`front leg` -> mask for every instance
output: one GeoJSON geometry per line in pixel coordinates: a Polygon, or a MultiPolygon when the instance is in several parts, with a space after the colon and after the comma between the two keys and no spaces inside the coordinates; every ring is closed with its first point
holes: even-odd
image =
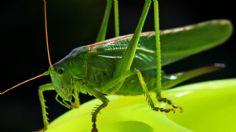
{"type": "Polygon", "coordinates": [[[48,91],[50,91],[55,90],[51,83],[47,84],[46,84],[39,87],[38,94],[41,106],[42,115],[44,127],[42,130],[43,131],[47,129],[48,127],[49,122],[48,121],[47,113],[46,109],[47,107],[45,103],[46,101],[44,98],[43,92],[48,91]]]}

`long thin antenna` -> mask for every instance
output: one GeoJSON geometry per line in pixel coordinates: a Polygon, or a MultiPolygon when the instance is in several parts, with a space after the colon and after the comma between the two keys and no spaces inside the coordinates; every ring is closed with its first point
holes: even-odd
{"type": "MultiPolygon", "coordinates": [[[[46,45],[47,49],[48,61],[50,67],[53,68],[53,67],[50,56],[50,52],[48,40],[48,35],[47,20],[47,15],[46,0],[42,0],[44,1],[44,21],[45,29],[46,45]]],[[[0,95],[2,95],[22,85],[36,79],[41,77],[44,76],[48,75],[49,73],[47,72],[45,72],[43,73],[31,78],[17,84],[9,88],[4,91],[1,92],[0,90],[0,95]]]]}
{"type": "Polygon", "coordinates": [[[53,68],[52,61],[51,63],[50,51],[48,39],[48,30],[47,26],[48,28],[47,23],[47,5],[46,0],[44,0],[44,20],[45,30],[46,44],[47,48],[48,62],[50,67],[53,68]]]}
{"type": "Polygon", "coordinates": [[[9,88],[4,91],[0,92],[0,95],[6,94],[5,93],[10,91],[16,88],[17,87],[18,87],[26,83],[41,77],[44,76],[48,75],[48,72],[45,72],[41,74],[26,80],[13,86],[9,88]]]}

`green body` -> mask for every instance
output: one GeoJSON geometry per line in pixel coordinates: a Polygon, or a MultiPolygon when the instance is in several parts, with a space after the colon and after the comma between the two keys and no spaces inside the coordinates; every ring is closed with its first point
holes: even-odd
{"type": "MultiPolygon", "coordinates": [[[[126,35],[89,45],[76,48],[64,58],[62,60],[55,64],[55,69],[64,69],[64,73],[59,78],[62,86],[54,86],[57,91],[61,96],[72,95],[67,93],[73,91],[74,87],[74,83],[77,83],[80,92],[87,93],[87,87],[94,88],[100,92],[106,94],[111,94],[109,90],[98,89],[100,88],[112,79],[118,62],[121,58],[122,53],[126,50],[132,36],[133,35],[126,35]]],[[[229,21],[225,20],[214,20],[210,21],[168,30],[161,31],[162,57],[162,66],[169,64],[189,56],[216,46],[223,43],[231,34],[232,27],[229,21]]],[[[135,68],[139,69],[143,74],[144,79],[149,89],[152,90],[155,88],[156,72],[155,49],[155,32],[144,32],[141,36],[133,63],[132,62],[131,71],[135,68]]],[[[113,94],[131,95],[144,94],[139,82],[137,75],[132,75],[126,79],[121,88],[113,94]]],[[[162,78],[163,82],[162,89],[166,89],[174,85],[168,85],[172,83],[176,84],[183,81],[182,78],[185,74],[181,76],[176,76],[174,80],[172,75],[166,75],[164,74],[162,78]]]]}

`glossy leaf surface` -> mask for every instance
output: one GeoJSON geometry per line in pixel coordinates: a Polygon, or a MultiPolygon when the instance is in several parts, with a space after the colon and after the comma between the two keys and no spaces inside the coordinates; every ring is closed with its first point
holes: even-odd
{"type": "MultiPolygon", "coordinates": [[[[131,132],[129,131],[146,132],[171,131],[182,131],[180,132],[197,131],[205,132],[210,131],[231,131],[236,130],[235,121],[236,123],[236,104],[235,106],[236,98],[236,79],[226,79],[224,80],[210,81],[188,85],[173,89],[164,91],[163,96],[171,99],[176,103],[182,106],[184,109],[183,113],[176,112],[175,114],[171,113],[166,114],[158,112],[152,111],[148,106],[144,96],[108,96],[111,101],[107,108],[101,111],[98,117],[98,129],[102,132],[112,131],[113,132],[131,132]]],[[[51,123],[47,132],[73,131],[86,132],[91,130],[91,112],[97,104],[102,103],[98,100],[94,100],[82,105],[79,109],[75,109],[68,112],[61,116],[53,122],[51,123]]],[[[162,103],[158,105],[165,107],[162,103]]]]}

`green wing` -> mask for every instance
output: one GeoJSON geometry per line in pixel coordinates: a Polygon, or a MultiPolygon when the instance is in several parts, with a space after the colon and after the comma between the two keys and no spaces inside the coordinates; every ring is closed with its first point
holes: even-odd
{"type": "Polygon", "coordinates": [[[167,64],[174,62],[181,59],[200,52],[210,49],[219,45],[226,41],[230,36],[232,32],[232,25],[230,21],[224,20],[214,20],[188,26],[182,28],[178,28],[173,30],[168,30],[164,31],[162,37],[161,35],[162,42],[161,40],[163,54],[162,56],[164,65],[167,64]]]}
{"type": "MultiPolygon", "coordinates": [[[[221,44],[229,38],[232,32],[232,25],[230,21],[226,20],[212,20],[192,25],[161,31],[162,64],[163,66],[172,63],[189,56],[212,48],[217,46],[221,44]]],[[[121,58],[121,55],[126,48],[130,41],[132,34],[131,35],[127,35],[115,38],[98,43],[87,46],[91,48],[91,53],[96,56],[96,61],[99,61],[99,58],[104,58],[101,60],[107,59],[111,61],[118,60],[121,58]]],[[[134,61],[132,66],[142,70],[142,69],[146,69],[155,68],[156,65],[155,60],[155,41],[154,32],[146,32],[142,33],[134,61]]]]}

